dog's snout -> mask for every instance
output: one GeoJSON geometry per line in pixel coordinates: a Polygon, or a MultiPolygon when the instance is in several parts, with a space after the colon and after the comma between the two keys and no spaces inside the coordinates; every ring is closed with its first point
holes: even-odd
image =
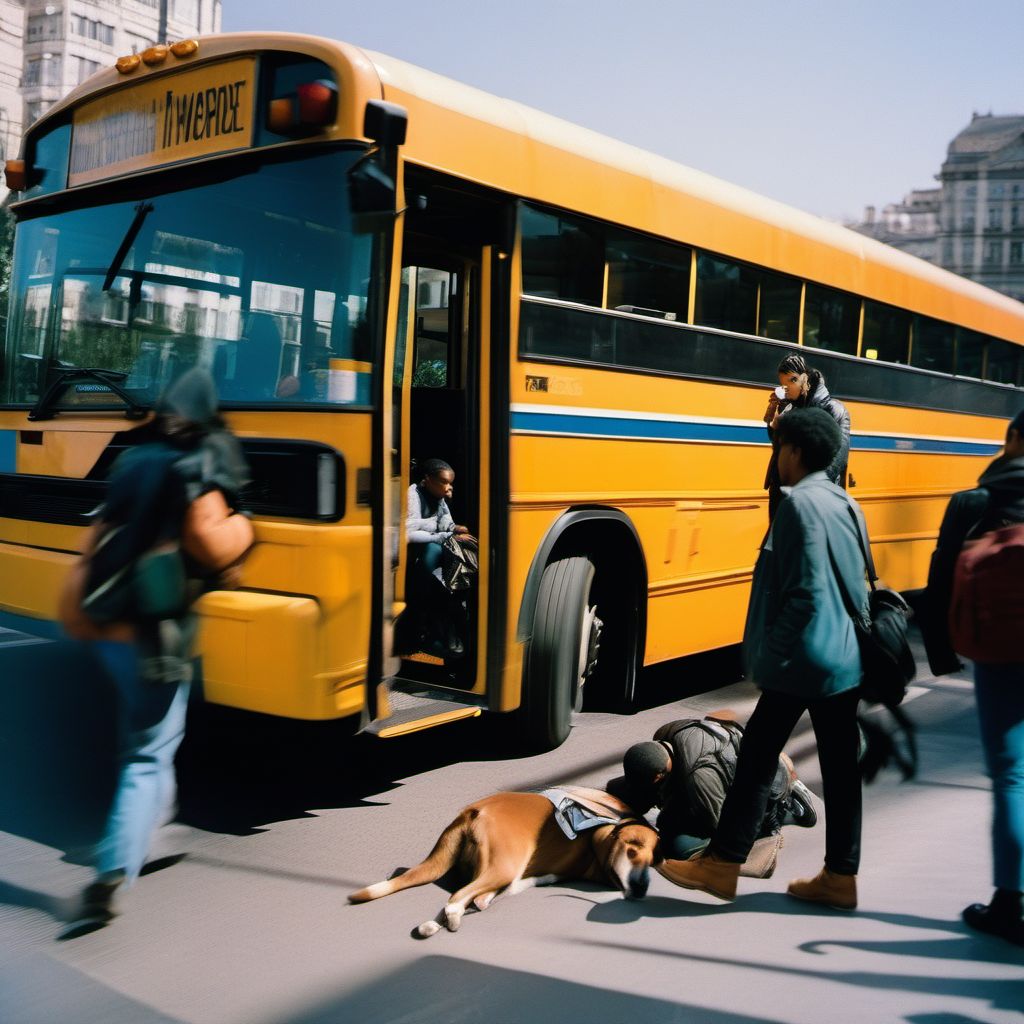
{"type": "Polygon", "coordinates": [[[632,871],[629,876],[628,885],[628,898],[635,899],[645,899],[649,886],[650,879],[648,870],[645,868],[632,871]]]}

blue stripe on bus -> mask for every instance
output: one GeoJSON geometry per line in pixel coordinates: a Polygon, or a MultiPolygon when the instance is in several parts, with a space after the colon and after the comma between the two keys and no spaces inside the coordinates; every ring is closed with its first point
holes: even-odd
{"type": "MultiPolygon", "coordinates": [[[[511,429],[516,431],[638,440],[660,440],[768,445],[767,431],[762,426],[719,423],[657,420],[534,412],[514,411],[511,417],[511,429]]],[[[854,434],[850,446],[855,450],[896,451],[972,455],[996,455],[1001,445],[967,441],[943,440],[894,436],[861,436],[854,434]]]]}
{"type": "Polygon", "coordinates": [[[1001,449],[1001,445],[993,443],[931,439],[911,437],[891,436],[861,436],[854,434],[851,439],[851,448],[855,450],[898,451],[909,451],[921,453],[933,453],[971,455],[996,455],[1001,449]]]}
{"type": "Polygon", "coordinates": [[[17,468],[16,463],[17,432],[13,430],[0,430],[0,472],[9,473],[15,473],[17,468]]]}

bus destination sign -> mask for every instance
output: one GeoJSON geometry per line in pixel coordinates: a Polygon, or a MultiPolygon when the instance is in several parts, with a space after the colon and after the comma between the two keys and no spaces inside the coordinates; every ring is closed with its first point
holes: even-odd
{"type": "Polygon", "coordinates": [[[254,58],[242,58],[140,82],[137,86],[121,89],[83,105],[74,113],[68,186],[73,187],[190,158],[208,156],[252,145],[255,68],[254,58]]]}

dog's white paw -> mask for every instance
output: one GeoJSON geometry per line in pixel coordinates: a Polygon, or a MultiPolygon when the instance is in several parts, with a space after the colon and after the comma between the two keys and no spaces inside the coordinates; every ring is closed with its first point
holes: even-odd
{"type": "Polygon", "coordinates": [[[460,926],[464,912],[464,908],[460,906],[446,906],[444,912],[446,925],[449,931],[454,932],[458,930],[460,926]]]}
{"type": "Polygon", "coordinates": [[[497,895],[496,891],[489,892],[475,898],[473,902],[475,907],[479,910],[482,911],[488,908],[497,895]]]}
{"type": "Polygon", "coordinates": [[[423,923],[416,928],[416,933],[419,937],[424,938],[432,936],[441,930],[441,924],[435,920],[431,920],[423,923]]]}

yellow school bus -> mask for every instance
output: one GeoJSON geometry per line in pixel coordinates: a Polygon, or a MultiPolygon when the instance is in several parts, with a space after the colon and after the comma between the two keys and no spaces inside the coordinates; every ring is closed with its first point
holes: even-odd
{"type": "Polygon", "coordinates": [[[17,222],[8,331],[0,381],[0,625],[53,636],[57,592],[119,452],[146,439],[155,397],[179,371],[199,363],[216,377],[227,422],[243,441],[255,478],[245,497],[259,537],[239,592],[213,592],[202,600],[201,681],[207,701],[300,720],[363,716],[363,725],[387,737],[487,711],[519,713],[523,738],[537,748],[561,743],[584,697],[629,704],[642,666],[733,643],[740,639],[753,563],[766,526],[767,436],[761,418],[780,358],[801,351],[851,410],[853,429],[848,485],[866,511],[881,575],[899,589],[920,587],[948,494],[970,483],[1000,447],[1006,422],[1024,403],[1024,306],[867,239],[657,157],[401,62],[342,43],[291,34],[244,34],[188,40],[125,57],[81,86],[28,131],[20,158],[7,166],[17,222]],[[453,515],[480,538],[480,573],[467,601],[463,657],[392,656],[392,629],[406,602],[405,500],[415,459],[442,458],[456,470],[453,515]]]}

